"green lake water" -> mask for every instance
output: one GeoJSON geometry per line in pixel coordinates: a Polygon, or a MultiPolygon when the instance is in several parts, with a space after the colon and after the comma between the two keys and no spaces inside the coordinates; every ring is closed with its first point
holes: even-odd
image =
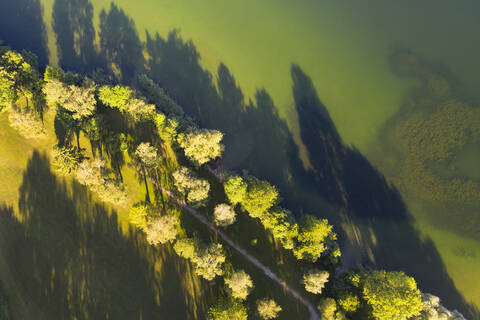
{"type": "MultiPolygon", "coordinates": [[[[257,89],[264,88],[270,94],[281,117],[285,119],[305,162],[308,157],[300,139],[298,118],[294,106],[290,68],[292,63],[298,64],[311,79],[320,99],[327,108],[333,122],[346,145],[355,146],[374,163],[384,160],[379,144],[379,129],[399,110],[409,89],[418,86],[417,80],[397,77],[391,70],[388,58],[393,49],[399,46],[404,47],[429,60],[447,67],[463,87],[466,96],[476,99],[480,97],[480,65],[477,60],[480,55],[480,2],[471,0],[406,0],[402,1],[386,0],[346,1],[318,0],[248,0],[236,1],[214,0],[115,0],[115,4],[134,20],[141,39],[145,41],[145,29],[153,35],[156,31],[164,38],[172,29],[179,29],[182,38],[192,40],[200,54],[202,66],[215,75],[220,61],[227,66],[242,90],[246,100],[253,97],[257,89]]],[[[463,236],[451,230],[449,224],[440,225],[432,223],[433,212],[412,199],[407,205],[416,220],[415,225],[424,239],[430,239],[437,250],[455,287],[467,302],[480,308],[480,242],[463,236]]],[[[480,150],[476,147],[461,152],[457,161],[463,174],[479,179],[480,150]]],[[[94,24],[98,26],[100,10],[110,7],[110,0],[94,0],[94,24]]],[[[53,0],[42,0],[48,30],[53,0]]],[[[51,58],[55,61],[54,39],[49,37],[51,58]]],[[[435,294],[442,296],[448,305],[449,293],[439,289],[435,294]]],[[[317,196],[306,189],[305,198],[317,196]]],[[[478,209],[473,208],[470,215],[478,214],[478,209]]]]}

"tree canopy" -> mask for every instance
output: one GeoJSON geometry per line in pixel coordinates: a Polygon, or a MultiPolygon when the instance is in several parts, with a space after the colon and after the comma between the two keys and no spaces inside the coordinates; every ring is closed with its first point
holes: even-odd
{"type": "Polygon", "coordinates": [[[191,169],[185,167],[181,167],[173,173],[173,177],[175,186],[180,192],[186,196],[187,202],[196,207],[203,205],[208,198],[208,196],[210,189],[210,185],[207,180],[201,179],[196,176],[191,169]]]}
{"type": "Polygon", "coordinates": [[[232,299],[220,298],[218,302],[214,306],[210,307],[207,316],[207,320],[247,320],[248,315],[246,307],[241,303],[232,299]]]}
{"type": "Polygon", "coordinates": [[[226,285],[230,290],[232,297],[242,300],[245,300],[253,287],[253,282],[250,276],[245,271],[241,270],[241,271],[234,272],[224,280],[226,285]]]}
{"type": "Polygon", "coordinates": [[[420,292],[414,279],[406,275],[402,272],[387,272],[383,271],[371,271],[365,274],[363,286],[363,297],[371,308],[373,317],[380,320],[404,320],[419,315],[423,308],[420,292]]]}
{"type": "Polygon", "coordinates": [[[260,317],[265,320],[276,319],[281,311],[282,311],[282,308],[274,301],[276,300],[266,298],[266,299],[261,300],[257,301],[257,311],[260,317]]]}
{"type": "Polygon", "coordinates": [[[213,130],[192,128],[188,133],[179,134],[177,140],[180,146],[184,151],[186,157],[199,165],[201,165],[213,159],[219,157],[222,153],[225,147],[219,142],[223,139],[223,134],[217,130],[213,130]]]}
{"type": "Polygon", "coordinates": [[[321,294],[322,291],[328,281],[329,277],[329,273],[326,271],[322,271],[315,269],[308,271],[303,277],[303,283],[305,287],[305,290],[314,294],[321,294]]]}
{"type": "Polygon", "coordinates": [[[214,209],[214,221],[217,226],[221,226],[225,227],[230,225],[234,223],[236,219],[236,214],[234,210],[230,205],[226,204],[218,204],[214,209]]]}

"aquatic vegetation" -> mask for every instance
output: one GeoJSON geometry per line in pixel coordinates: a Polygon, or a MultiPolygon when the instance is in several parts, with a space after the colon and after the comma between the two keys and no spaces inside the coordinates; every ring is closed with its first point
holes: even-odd
{"type": "Polygon", "coordinates": [[[396,122],[388,128],[389,135],[392,142],[396,144],[403,155],[403,160],[395,180],[406,192],[420,198],[433,201],[453,201],[465,203],[474,203],[480,201],[480,183],[464,176],[456,174],[455,161],[457,154],[468,145],[480,142],[480,109],[471,106],[459,100],[451,98],[451,86],[446,79],[430,70],[414,55],[404,53],[392,58],[395,62],[394,69],[401,74],[416,76],[424,80],[424,86],[415,94],[416,98],[406,106],[407,110],[401,110],[396,122]],[[445,172],[451,173],[440,175],[436,169],[440,167],[445,172]]]}

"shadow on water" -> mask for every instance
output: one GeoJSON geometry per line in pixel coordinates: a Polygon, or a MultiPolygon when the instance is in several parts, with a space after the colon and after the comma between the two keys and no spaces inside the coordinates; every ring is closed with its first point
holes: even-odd
{"type": "Polygon", "coordinates": [[[14,49],[19,50],[26,50],[34,52],[38,56],[39,64],[44,67],[48,62],[48,51],[46,29],[43,20],[43,9],[40,0],[2,0],[0,3],[0,40],[14,49]]]}
{"type": "MultiPolygon", "coordinates": [[[[116,213],[93,201],[84,187],[74,183],[70,185],[60,181],[50,172],[48,159],[36,151],[28,163],[20,189],[19,214],[17,220],[11,208],[1,207],[0,212],[0,225],[3,241],[0,247],[0,257],[3,261],[0,265],[7,264],[12,277],[8,281],[13,282],[22,299],[27,302],[27,310],[15,308],[19,319],[161,319],[168,313],[170,319],[202,319],[211,298],[210,290],[193,275],[191,268],[178,258],[170,247],[154,248],[148,245],[142,236],[130,230],[127,235],[123,234],[117,220],[116,213]]],[[[1,276],[7,276],[4,269],[1,276]]]]}
{"type": "Polygon", "coordinates": [[[480,315],[477,308],[467,303],[461,294],[457,291],[435,246],[431,240],[422,238],[413,225],[413,221],[397,189],[385,180],[384,176],[374,168],[359,151],[343,144],[326,108],[319,99],[311,80],[296,64],[291,67],[294,99],[300,122],[301,137],[308,150],[318,191],[332,201],[337,201],[340,206],[347,208],[351,219],[358,225],[362,225],[363,235],[358,243],[360,248],[370,250],[370,263],[388,270],[402,270],[416,278],[421,289],[440,296],[446,306],[460,309],[465,315],[478,319],[480,315]]]}
{"type": "MultiPolygon", "coordinates": [[[[402,269],[417,279],[422,289],[443,297],[446,306],[459,309],[467,315],[480,319],[476,310],[466,302],[456,289],[435,246],[429,239],[422,239],[412,224],[412,220],[399,193],[358,150],[344,145],[325,107],[320,101],[309,77],[298,66],[293,65],[291,70],[295,108],[298,113],[302,140],[306,144],[313,170],[304,169],[291,134],[284,120],[279,117],[273,99],[265,89],[259,88],[251,100],[246,101],[241,89],[225,65],[221,63],[215,76],[201,66],[201,58],[193,42],[183,40],[177,31],[173,31],[165,38],[147,32],[145,45],[139,39],[133,21],[113,3],[108,11],[102,11],[100,19],[100,48],[95,47],[95,32],[92,21],[93,11],[89,0],[54,0],[54,24],[61,64],[64,68],[76,71],[91,72],[100,65],[126,83],[134,83],[136,74],[145,73],[162,87],[181,106],[204,127],[222,130],[225,134],[226,153],[225,166],[233,170],[247,169],[251,173],[279,186],[287,206],[298,214],[308,212],[327,217],[336,225],[344,221],[334,208],[343,208],[352,224],[361,230],[358,247],[367,251],[366,256],[379,267],[394,270],[402,269]],[[144,47],[146,58],[141,54],[144,47]]],[[[153,305],[152,290],[148,285],[153,276],[140,270],[134,277],[128,268],[147,268],[144,263],[128,264],[119,262],[121,278],[128,283],[133,279],[140,281],[130,285],[146,286],[136,291],[142,296],[129,304],[115,298],[116,305],[138,311],[153,305]]],[[[100,232],[109,240],[118,233],[118,228],[106,223],[110,219],[104,218],[106,224],[73,232],[65,232],[65,245],[77,242],[68,238],[74,236],[83,239],[82,249],[88,243],[94,248],[102,243],[103,238],[96,231],[106,227],[114,229],[100,232]],[[94,242],[87,242],[88,237],[101,237],[94,242]]],[[[78,253],[84,251],[67,250],[48,244],[59,251],[59,270],[65,270],[68,263],[78,260],[83,269],[94,268],[89,263],[80,263],[84,257],[78,253]]],[[[32,278],[33,283],[40,281],[39,288],[50,290],[46,282],[59,277],[60,284],[65,287],[69,282],[56,271],[53,277],[48,267],[41,279],[32,278]]],[[[107,293],[119,291],[88,289],[96,299],[104,298],[107,312],[117,313],[107,293]]],[[[88,300],[78,288],[72,291],[78,299],[82,298],[81,306],[89,306],[96,312],[94,300],[88,300]]],[[[112,264],[120,258],[137,257],[140,253],[133,250],[127,254],[120,254],[101,261],[112,264]]],[[[31,220],[40,227],[50,228],[53,234],[55,221],[46,222],[31,220]]],[[[67,214],[60,219],[72,219],[64,225],[78,226],[80,222],[67,214]]],[[[92,265],[101,264],[105,276],[111,276],[106,266],[94,258],[92,265]]],[[[28,238],[22,239],[31,246],[43,244],[28,238]]],[[[31,263],[35,250],[26,250],[25,254],[31,263]]],[[[71,202],[78,198],[75,191],[73,200],[64,198],[66,206],[72,206],[71,202]]],[[[92,216],[107,215],[100,208],[100,212],[92,216]]],[[[128,246],[130,240],[117,240],[128,246]]],[[[20,227],[29,229],[29,223],[20,227]]],[[[73,313],[74,307],[65,309],[73,313]]],[[[48,217],[53,211],[43,213],[48,217]]],[[[53,191],[59,186],[53,185],[53,191]]],[[[42,190],[51,190],[43,186],[42,190]]],[[[92,282],[93,289],[97,282],[92,282]]]]}

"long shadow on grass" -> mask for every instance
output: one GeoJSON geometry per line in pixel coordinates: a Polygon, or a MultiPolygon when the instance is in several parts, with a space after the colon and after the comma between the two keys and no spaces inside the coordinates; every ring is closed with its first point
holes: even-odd
{"type": "Polygon", "coordinates": [[[347,209],[353,222],[362,226],[363,236],[360,241],[360,248],[370,250],[370,262],[381,268],[389,270],[402,270],[416,278],[422,291],[433,293],[443,298],[446,306],[459,309],[467,316],[477,319],[480,315],[476,307],[469,304],[457,290],[434,244],[429,238],[423,239],[413,225],[413,221],[397,189],[387,181],[381,173],[377,171],[359,151],[343,143],[325,107],[318,97],[311,80],[298,65],[292,65],[293,92],[295,103],[299,117],[302,139],[308,149],[310,160],[314,168],[312,174],[315,178],[318,192],[339,205],[347,209]]]}
{"type": "Polygon", "coordinates": [[[93,6],[89,0],[55,0],[53,7],[53,14],[52,25],[53,29],[56,34],[56,41],[60,66],[68,71],[85,72],[94,69],[102,65],[95,46],[95,29],[93,25],[93,6]]]}
{"type": "Polygon", "coordinates": [[[60,181],[50,172],[48,159],[36,151],[29,161],[20,190],[19,219],[15,218],[11,210],[2,207],[0,215],[2,234],[6,241],[2,246],[0,258],[4,259],[13,275],[13,280],[25,301],[37,308],[34,319],[161,319],[168,315],[168,319],[202,319],[211,297],[208,288],[193,275],[191,268],[176,256],[170,247],[157,249],[145,244],[143,237],[131,231],[124,235],[119,225],[115,212],[95,202],[83,187],[75,183],[69,185],[60,181]]]}
{"type": "Polygon", "coordinates": [[[40,0],[2,0],[0,3],[0,40],[14,49],[19,50],[27,50],[33,52],[38,56],[39,63],[42,67],[48,63],[48,53],[46,29],[43,20],[43,9],[40,0]]]}

